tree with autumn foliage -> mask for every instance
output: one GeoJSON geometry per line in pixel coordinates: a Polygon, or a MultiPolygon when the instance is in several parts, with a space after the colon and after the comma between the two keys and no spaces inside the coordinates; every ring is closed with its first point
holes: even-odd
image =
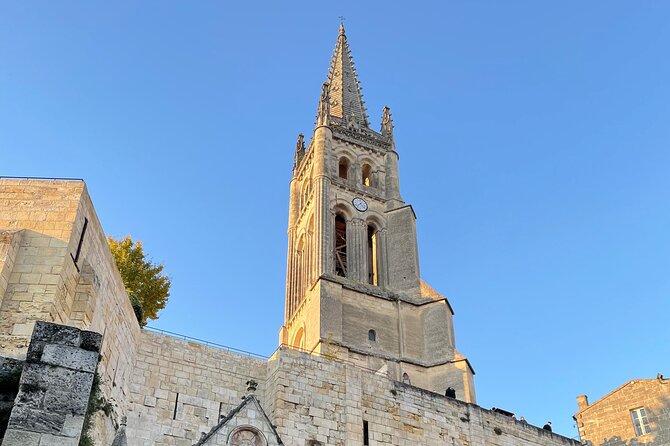
{"type": "Polygon", "coordinates": [[[117,241],[108,235],[107,239],[118,269],[122,278],[129,298],[139,323],[143,328],[147,323],[148,319],[157,319],[159,311],[164,308],[167,303],[171,281],[169,277],[163,274],[164,265],[156,264],[146,259],[141,241],[133,241],[131,237],[127,236],[117,241]]]}

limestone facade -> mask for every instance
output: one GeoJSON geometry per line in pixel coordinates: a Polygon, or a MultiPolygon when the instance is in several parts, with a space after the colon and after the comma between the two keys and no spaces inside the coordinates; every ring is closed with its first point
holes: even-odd
{"type": "Polygon", "coordinates": [[[629,381],[595,402],[590,404],[586,395],[577,396],[579,411],[574,415],[582,442],[589,446],[622,446],[636,444],[644,444],[652,446],[670,445],[670,380],[664,379],[660,373],[658,379],[641,379],[629,381]]]}
{"type": "Polygon", "coordinates": [[[579,443],[477,406],[393,380],[386,374],[326,356],[318,356],[283,347],[266,361],[173,338],[146,332],[139,350],[131,390],[132,401],[127,427],[128,445],[191,445],[216,426],[218,419],[228,417],[246,396],[246,381],[253,380],[259,385],[255,396],[264,410],[255,409],[208,440],[196,444],[234,444],[224,442],[235,427],[251,426],[263,433],[266,439],[272,438],[261,416],[267,414],[283,444],[294,446],[317,445],[413,445],[424,444],[521,446],[540,445],[564,445],[575,446],[579,443]],[[363,439],[367,431],[367,444],[363,439]]]}
{"type": "MultiPolygon", "coordinates": [[[[30,338],[36,321],[54,322],[104,334],[101,351],[102,359],[98,368],[105,397],[123,414],[137,344],[141,332],[107,243],[105,235],[83,181],[52,181],[0,179],[0,356],[25,359],[30,338]]],[[[113,435],[113,425],[106,425],[109,435],[113,435]]]]}

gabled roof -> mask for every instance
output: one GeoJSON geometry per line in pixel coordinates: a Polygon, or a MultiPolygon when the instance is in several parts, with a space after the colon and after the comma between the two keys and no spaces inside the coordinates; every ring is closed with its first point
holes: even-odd
{"type": "Polygon", "coordinates": [[[575,416],[584,412],[597,405],[607,399],[614,394],[620,391],[631,384],[642,382],[656,381],[659,379],[634,379],[628,381],[611,391],[594,402],[589,404],[588,406],[583,409],[576,412],[575,416]]]}
{"type": "Polygon", "coordinates": [[[262,415],[264,421],[275,438],[278,445],[284,445],[274,426],[265,412],[255,395],[249,395],[244,397],[241,403],[229,412],[227,416],[220,420],[221,421],[207,433],[202,436],[193,446],[201,446],[206,444],[210,439],[216,435],[216,433],[234,419],[239,412],[248,405],[253,405],[262,415]]]}

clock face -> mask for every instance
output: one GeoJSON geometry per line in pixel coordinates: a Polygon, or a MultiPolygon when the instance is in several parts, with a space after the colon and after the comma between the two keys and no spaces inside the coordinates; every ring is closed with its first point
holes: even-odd
{"type": "Polygon", "coordinates": [[[352,204],[353,204],[355,208],[361,212],[365,212],[368,208],[368,206],[365,200],[361,198],[357,197],[352,200],[352,204]]]}

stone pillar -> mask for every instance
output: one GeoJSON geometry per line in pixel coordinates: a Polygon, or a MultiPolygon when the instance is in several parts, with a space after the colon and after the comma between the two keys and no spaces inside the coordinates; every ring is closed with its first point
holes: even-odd
{"type": "Polygon", "coordinates": [[[349,267],[350,271],[349,278],[366,283],[367,281],[367,270],[366,255],[365,251],[366,247],[366,238],[364,233],[366,229],[364,221],[359,218],[353,218],[351,221],[351,230],[347,242],[347,246],[349,261],[349,267]]]}
{"type": "Polygon", "coordinates": [[[378,286],[384,288],[388,287],[388,259],[386,230],[387,229],[383,228],[377,231],[378,239],[378,272],[379,276],[378,281],[378,286]]]}
{"type": "Polygon", "coordinates": [[[330,268],[332,253],[329,249],[330,241],[332,237],[331,231],[329,205],[329,186],[330,182],[329,173],[328,157],[332,152],[332,130],[326,125],[321,124],[317,126],[314,132],[312,148],[313,152],[313,190],[315,229],[315,237],[318,242],[315,247],[316,278],[326,273],[333,272],[334,268],[330,268]]]}
{"type": "Polygon", "coordinates": [[[389,150],[385,156],[385,191],[387,199],[387,210],[391,210],[399,207],[403,205],[403,201],[400,192],[398,164],[398,154],[393,150],[389,150]]]}
{"type": "Polygon", "coordinates": [[[39,321],[35,325],[19,385],[19,392],[12,410],[4,440],[2,446],[33,446],[44,445],[77,446],[79,441],[93,381],[97,366],[102,339],[100,334],[71,327],[39,321]]]}

